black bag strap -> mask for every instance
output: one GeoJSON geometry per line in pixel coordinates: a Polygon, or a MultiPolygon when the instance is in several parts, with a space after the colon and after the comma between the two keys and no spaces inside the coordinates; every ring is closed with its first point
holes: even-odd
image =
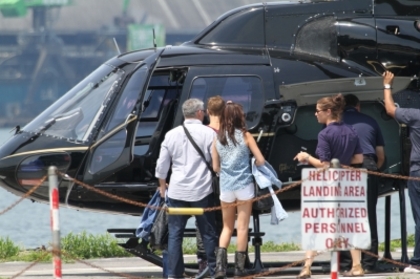
{"type": "Polygon", "coordinates": [[[187,137],[199,154],[202,157],[206,164],[212,175],[215,176],[216,174],[213,170],[208,161],[206,161],[205,157],[202,151],[195,142],[192,138],[189,132],[186,128],[184,124],[182,125],[187,136],[187,137]]]}

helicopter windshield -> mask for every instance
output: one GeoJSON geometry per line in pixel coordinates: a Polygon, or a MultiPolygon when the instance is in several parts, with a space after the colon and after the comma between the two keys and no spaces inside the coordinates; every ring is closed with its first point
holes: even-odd
{"type": "Polygon", "coordinates": [[[101,118],[104,111],[119,85],[124,71],[107,65],[102,65],[42,113],[21,130],[28,132],[47,135],[69,140],[83,143],[89,141],[94,126],[101,118]]]}

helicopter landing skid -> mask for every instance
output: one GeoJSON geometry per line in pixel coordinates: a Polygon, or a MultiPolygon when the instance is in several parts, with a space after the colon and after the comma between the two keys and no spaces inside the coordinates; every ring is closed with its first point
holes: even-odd
{"type": "MultiPolygon", "coordinates": [[[[254,247],[254,263],[251,263],[247,252],[246,268],[251,274],[256,274],[264,272],[274,268],[279,268],[292,263],[290,262],[281,261],[271,262],[262,262],[261,257],[261,245],[263,244],[262,237],[266,234],[260,230],[259,214],[262,212],[252,211],[254,232],[250,229],[248,233],[248,243],[252,237],[252,244],[254,247]]],[[[107,229],[108,233],[114,234],[115,238],[122,238],[129,239],[124,243],[119,243],[126,251],[147,261],[158,266],[163,267],[163,259],[147,246],[149,243],[143,240],[139,243],[139,239],[135,234],[135,229],[107,229]]],[[[390,212],[390,197],[386,197],[386,212],[385,216],[386,220],[386,233],[384,257],[392,259],[390,251],[390,212]]],[[[198,279],[204,278],[207,274],[205,273],[200,276],[195,276],[198,274],[198,263],[185,263],[185,274],[194,276],[198,279]]],[[[313,272],[328,273],[330,269],[330,261],[318,261],[313,263],[313,272]]],[[[380,260],[378,263],[378,273],[394,270],[399,267],[380,260]]],[[[288,273],[298,273],[301,267],[295,267],[271,273],[270,275],[288,273]]],[[[184,237],[196,237],[196,233],[195,229],[187,228],[184,232],[184,237]]],[[[227,276],[233,276],[234,270],[234,263],[228,263],[227,276]]],[[[405,263],[407,261],[406,250],[406,243],[403,243],[403,250],[401,262],[405,263]]],[[[404,210],[405,202],[403,188],[400,192],[400,203],[404,210]]],[[[402,224],[401,229],[406,232],[405,224],[402,224]]],[[[236,237],[236,230],[233,231],[232,237],[236,237]]],[[[400,214],[405,217],[405,211],[400,214]]]]}
{"type": "MultiPolygon", "coordinates": [[[[112,229],[107,229],[108,233],[114,234],[115,238],[122,238],[129,239],[124,243],[120,243],[118,244],[128,252],[145,260],[158,266],[163,267],[163,259],[148,247],[149,242],[142,240],[139,242],[140,239],[135,235],[135,229],[126,229],[110,228],[112,229]]],[[[254,211],[252,216],[253,218],[253,222],[254,232],[250,229],[248,233],[248,243],[252,236],[252,244],[254,247],[254,263],[251,263],[247,252],[246,268],[254,274],[260,273],[266,271],[263,263],[261,260],[261,250],[260,248],[263,242],[262,238],[265,234],[264,232],[260,232],[259,212],[254,211]]],[[[185,264],[185,272],[190,275],[198,275],[198,264],[194,263],[185,264]]],[[[184,238],[189,237],[196,237],[196,233],[195,229],[186,228],[184,232],[184,238]]],[[[234,267],[233,263],[228,265],[227,275],[233,275],[234,267]]],[[[278,266],[279,263],[269,263],[268,266],[271,267],[278,266]]],[[[233,231],[232,237],[236,236],[236,230],[233,231]]],[[[203,278],[207,274],[202,274],[203,278]]]]}

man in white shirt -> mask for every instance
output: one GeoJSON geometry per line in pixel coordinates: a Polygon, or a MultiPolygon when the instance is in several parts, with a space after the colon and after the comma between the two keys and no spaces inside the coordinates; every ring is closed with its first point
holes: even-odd
{"type": "MultiPolygon", "coordinates": [[[[162,197],[168,187],[168,202],[170,207],[198,207],[205,208],[214,206],[214,200],[213,191],[211,185],[212,179],[212,175],[205,162],[189,140],[182,126],[178,126],[167,133],[161,147],[159,158],[157,163],[155,176],[159,179],[160,190],[162,197]],[[172,163],[170,184],[167,188],[166,181],[167,175],[172,163]]],[[[192,138],[203,153],[209,163],[211,159],[211,148],[213,140],[216,134],[212,129],[201,124],[205,115],[204,105],[202,101],[198,99],[188,99],[182,106],[183,114],[185,119],[184,124],[192,138]]],[[[168,246],[168,278],[183,278],[184,270],[184,264],[182,250],[183,235],[187,221],[190,216],[186,215],[168,215],[168,222],[169,229],[168,246]]],[[[215,219],[214,212],[206,212],[202,215],[196,216],[199,229],[202,235],[207,257],[210,275],[213,275],[216,262],[215,253],[215,249],[217,246],[217,238],[215,226],[215,219]]]]}

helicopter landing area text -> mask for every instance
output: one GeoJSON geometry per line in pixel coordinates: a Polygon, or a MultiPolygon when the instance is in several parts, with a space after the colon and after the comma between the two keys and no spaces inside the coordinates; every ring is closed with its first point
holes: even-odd
{"type": "Polygon", "coordinates": [[[306,250],[323,250],[327,249],[342,250],[348,250],[354,247],[365,249],[370,248],[370,231],[366,206],[367,186],[367,174],[359,169],[355,170],[341,169],[331,169],[322,171],[313,169],[302,169],[302,179],[308,178],[302,182],[301,200],[302,234],[302,248],[306,250]]]}

